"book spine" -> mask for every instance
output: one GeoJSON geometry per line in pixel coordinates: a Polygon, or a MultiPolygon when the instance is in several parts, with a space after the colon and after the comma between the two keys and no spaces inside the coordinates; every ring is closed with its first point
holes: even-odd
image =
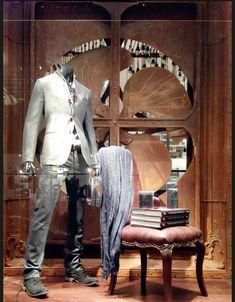
{"type": "Polygon", "coordinates": [[[161,217],[161,220],[164,221],[170,221],[181,220],[185,220],[189,219],[189,215],[187,214],[176,214],[174,215],[166,215],[161,217]]]}
{"type": "Polygon", "coordinates": [[[143,221],[156,222],[163,222],[172,221],[185,220],[189,219],[189,215],[179,215],[163,216],[161,217],[148,215],[142,214],[132,214],[131,216],[131,220],[143,221]]]}
{"type": "Polygon", "coordinates": [[[177,221],[171,221],[161,222],[161,227],[176,226],[184,225],[189,223],[189,221],[187,220],[177,220],[179,221],[175,220],[177,221]]]}
{"type": "Polygon", "coordinates": [[[179,211],[175,210],[176,211],[173,210],[171,211],[164,211],[162,212],[162,216],[169,216],[179,214],[189,214],[189,211],[187,210],[177,210],[179,211]]]}
{"type": "Polygon", "coordinates": [[[180,210],[162,211],[158,211],[157,209],[151,210],[143,209],[145,210],[138,209],[140,210],[132,210],[132,214],[139,215],[157,216],[158,217],[168,216],[177,215],[189,215],[190,211],[188,210],[180,210]]]}
{"type": "Polygon", "coordinates": [[[187,220],[183,220],[168,222],[155,222],[141,221],[137,221],[133,220],[132,219],[131,224],[135,226],[140,226],[154,228],[164,228],[172,226],[179,226],[186,225],[190,222],[187,220]]]}

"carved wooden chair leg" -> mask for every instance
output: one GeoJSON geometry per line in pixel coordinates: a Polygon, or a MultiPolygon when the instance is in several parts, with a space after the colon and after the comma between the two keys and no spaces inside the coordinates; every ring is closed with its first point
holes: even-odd
{"type": "Polygon", "coordinates": [[[147,266],[147,249],[143,248],[140,249],[141,265],[141,295],[146,295],[146,282],[147,266]]]}
{"type": "Polygon", "coordinates": [[[162,255],[163,267],[163,278],[164,286],[165,302],[172,302],[172,275],[171,277],[172,271],[172,248],[171,246],[167,246],[167,247],[160,250],[162,255]]]}
{"type": "Polygon", "coordinates": [[[196,272],[197,280],[201,293],[202,296],[208,296],[207,290],[204,282],[203,273],[203,264],[205,252],[205,246],[203,241],[201,240],[199,240],[195,242],[195,243],[197,250],[196,268],[196,272]]]}
{"type": "Polygon", "coordinates": [[[117,279],[117,274],[111,274],[111,277],[108,291],[110,295],[114,295],[113,294],[115,287],[117,279]]]}

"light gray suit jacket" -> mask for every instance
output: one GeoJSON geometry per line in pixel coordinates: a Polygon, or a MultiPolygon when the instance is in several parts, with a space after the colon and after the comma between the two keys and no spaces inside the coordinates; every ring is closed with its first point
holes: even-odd
{"type": "Polygon", "coordinates": [[[65,163],[70,153],[73,136],[72,131],[72,119],[74,120],[76,129],[81,142],[81,148],[82,154],[88,165],[92,164],[91,155],[96,155],[97,149],[92,114],[91,91],[76,80],[75,81],[75,89],[78,100],[74,106],[73,110],[69,103],[70,95],[67,82],[56,72],[38,79],[35,84],[30,100],[25,122],[23,133],[22,162],[29,161],[34,161],[37,139],[41,120],[44,116],[46,126],[45,133],[40,161],[40,165],[61,165],[65,163]]]}

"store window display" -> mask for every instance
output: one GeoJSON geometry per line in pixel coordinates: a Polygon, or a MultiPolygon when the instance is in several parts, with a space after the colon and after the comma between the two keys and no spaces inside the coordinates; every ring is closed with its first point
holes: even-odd
{"type": "Polygon", "coordinates": [[[45,135],[40,160],[41,169],[39,177],[37,199],[29,231],[23,274],[24,280],[23,289],[31,296],[39,296],[46,295],[48,291],[41,282],[40,275],[48,231],[54,208],[58,199],[61,185],[65,181],[68,197],[68,213],[67,232],[65,242],[65,256],[64,263],[66,280],[78,282],[87,285],[97,285],[97,279],[86,274],[82,266],[80,257],[83,251],[82,239],[83,235],[83,215],[89,179],[88,171],[92,170],[93,175],[99,175],[99,164],[97,160],[97,148],[92,115],[91,92],[77,80],[72,67],[68,64],[57,64],[54,72],[37,80],[33,89],[24,125],[21,170],[30,180],[35,173],[34,159],[39,128],[42,119],[45,119],[45,135]]]}

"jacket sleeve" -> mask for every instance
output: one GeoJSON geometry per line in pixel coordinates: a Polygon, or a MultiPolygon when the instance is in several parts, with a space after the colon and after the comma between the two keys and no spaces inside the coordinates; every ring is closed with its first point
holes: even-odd
{"type": "Polygon", "coordinates": [[[85,119],[84,124],[86,135],[89,142],[89,143],[91,154],[92,155],[94,156],[97,152],[96,138],[93,121],[92,112],[92,104],[91,93],[89,92],[88,102],[85,119]]]}
{"type": "Polygon", "coordinates": [[[22,154],[22,162],[29,161],[34,161],[36,146],[38,133],[43,110],[44,102],[44,95],[42,87],[41,79],[38,79],[35,84],[33,89],[28,108],[25,120],[23,133],[22,154]]]}

